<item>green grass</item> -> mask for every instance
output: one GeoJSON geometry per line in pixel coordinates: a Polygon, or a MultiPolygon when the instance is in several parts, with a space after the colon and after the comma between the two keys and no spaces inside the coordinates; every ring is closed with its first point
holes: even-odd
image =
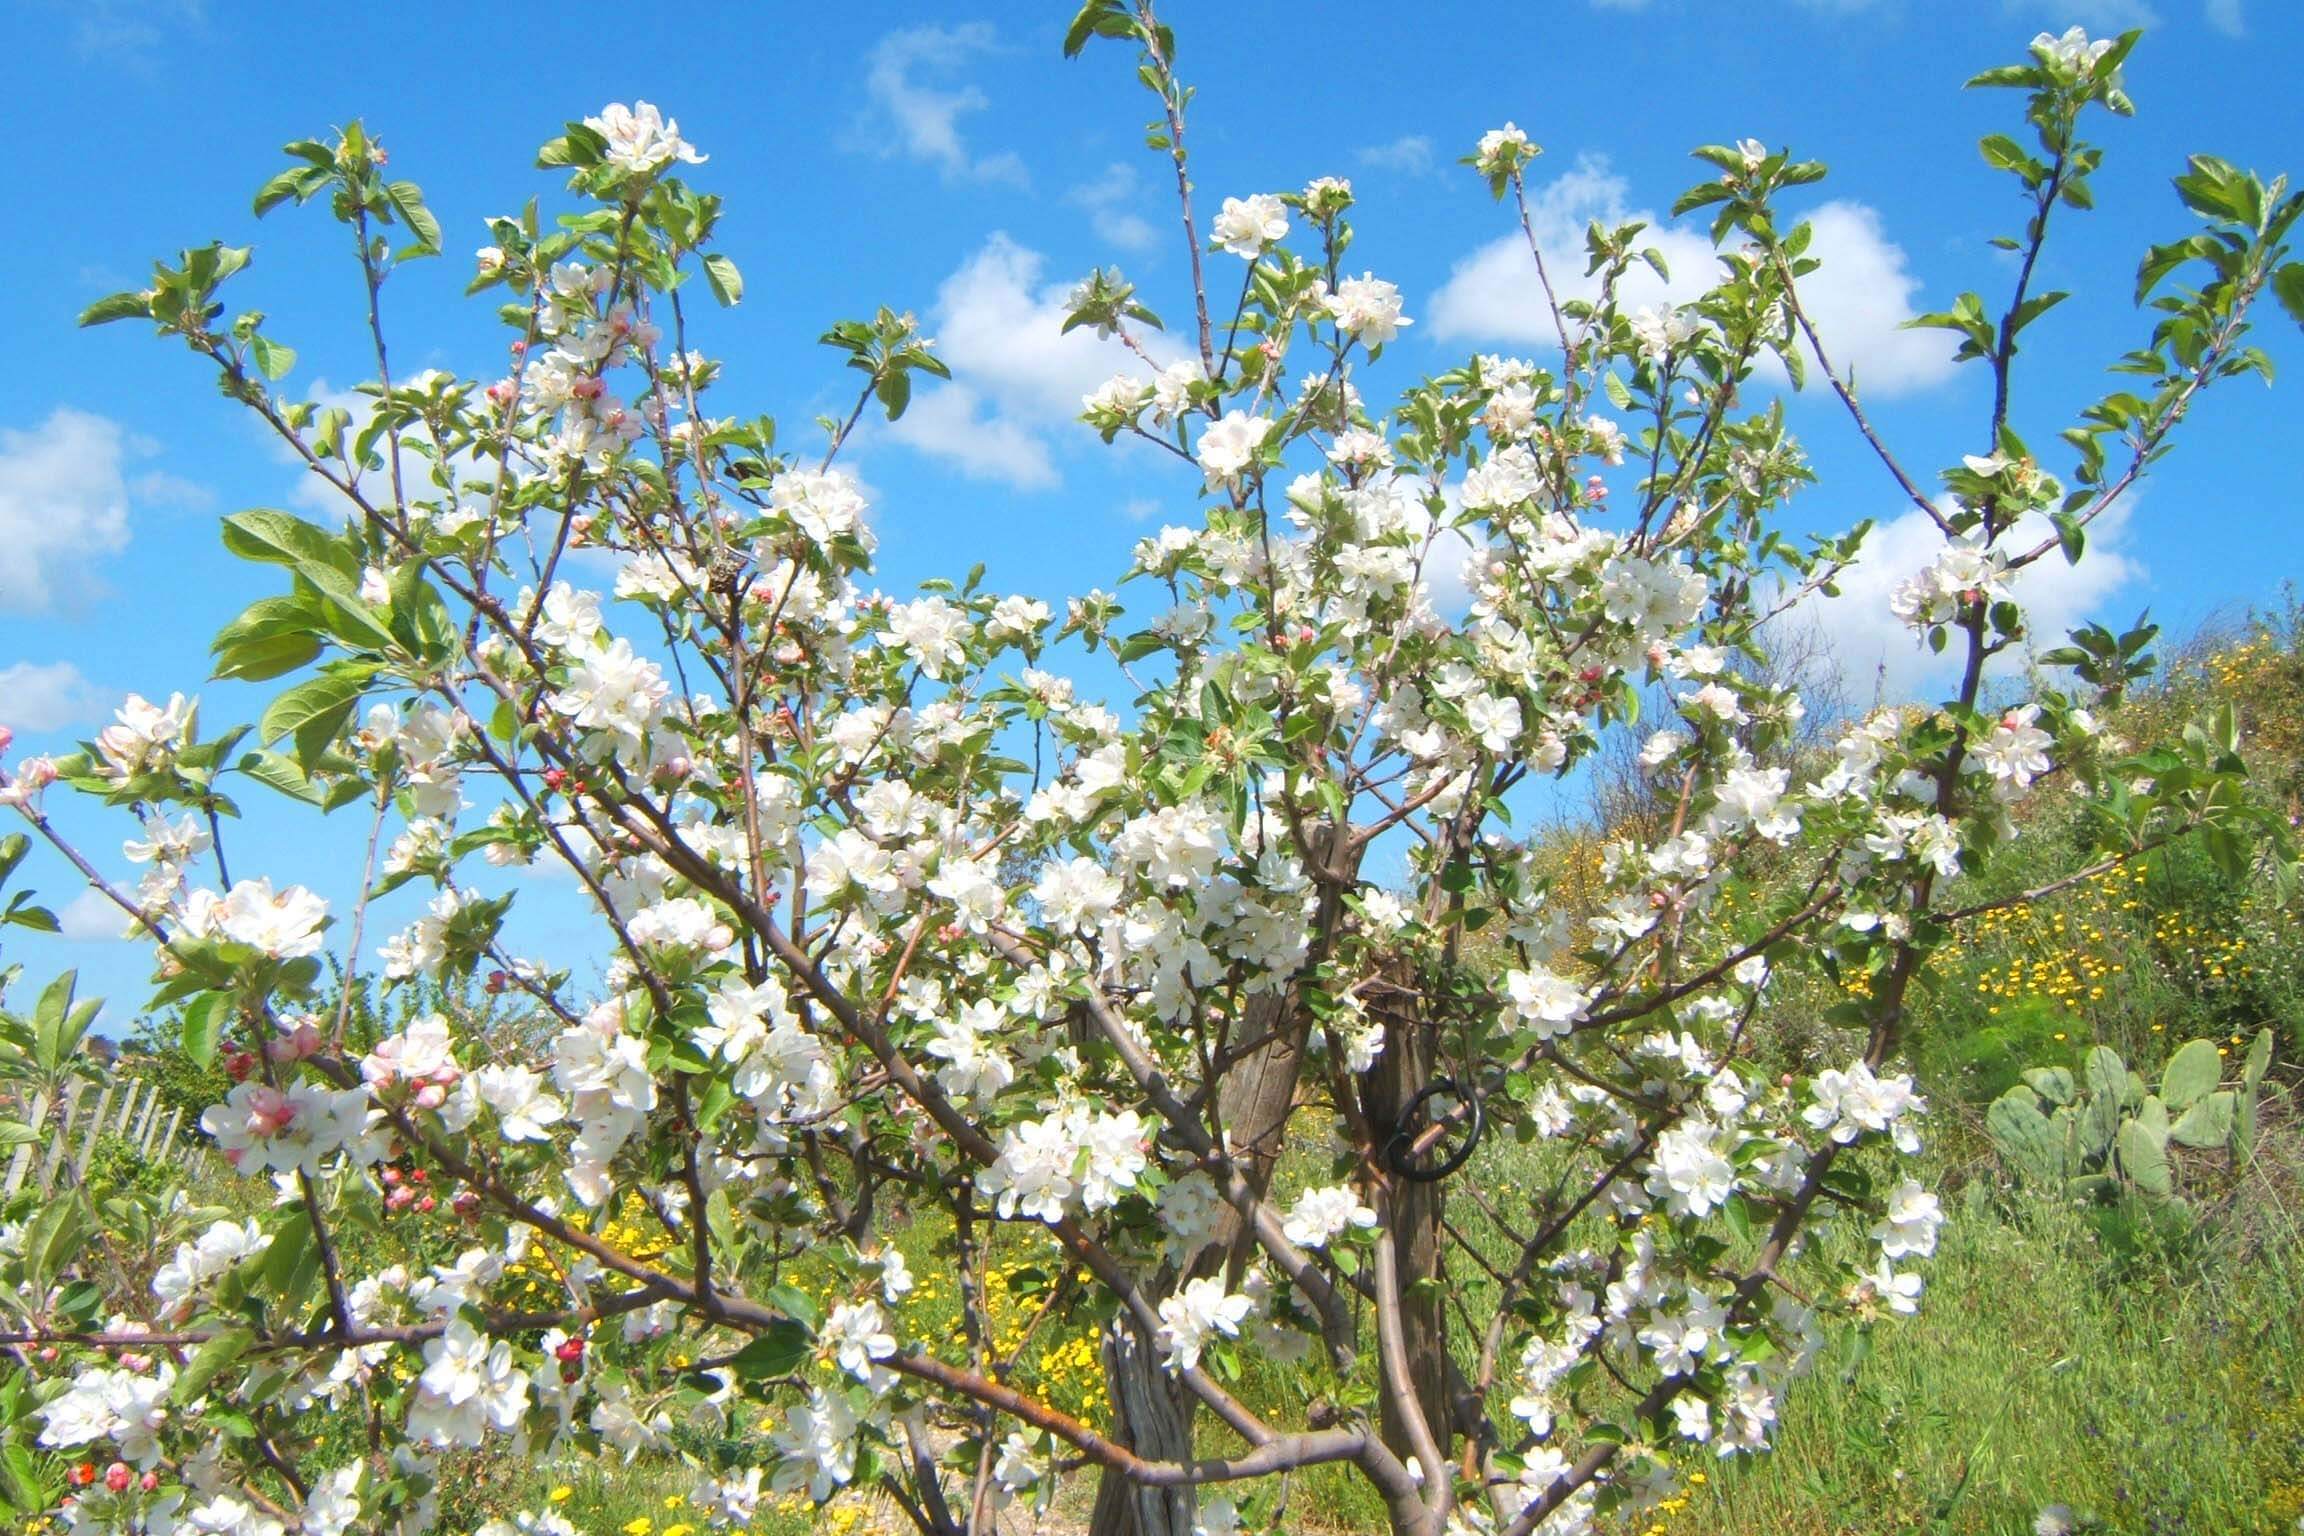
{"type": "Polygon", "coordinates": [[[2226,1252],[2125,1257],[2107,1252],[2096,1228],[2080,1214],[2034,1199],[2009,1206],[1977,1184],[1944,1235],[1920,1315],[1876,1331],[1869,1359],[1825,1362],[1789,1398],[1776,1453],[1718,1469],[1668,1531],[1750,1531],[1785,1536],[1847,1532],[2025,1533],[2039,1509],[2060,1502],[2123,1533],[2294,1532],[2303,1489],[2304,1261],[2292,1212],[2270,1214],[2277,1229],[2226,1252]]]}
{"type": "MultiPolygon", "coordinates": [[[[1705,1478],[1679,1509],[1615,1529],[1675,1536],[1728,1532],[1775,1536],[2018,1536],[2051,1503],[2099,1516],[2105,1530],[2162,1536],[2294,1532],[2304,1511],[2304,1215],[2294,1203],[2292,1164],[2304,1151],[2291,1125],[2217,1220],[2179,1247],[2130,1239],[2114,1222],[2014,1189],[1958,1151],[1969,1139],[1956,1128],[1920,1176],[1945,1189],[1954,1218],[1924,1273],[1929,1284],[1920,1314],[1863,1331],[1836,1326],[1817,1365],[1790,1389],[1773,1453],[1721,1463],[1698,1454],[1685,1465],[1705,1478]]],[[[1350,1472],[1318,1468],[1299,1478],[1290,1503],[1306,1530],[1381,1529],[1381,1510],[1350,1472]]],[[[1249,1406],[1285,1413],[1309,1386],[1252,1368],[1241,1385],[1249,1406]]],[[[1484,1161],[1483,1188],[1528,1189],[1537,1170],[1529,1153],[1512,1148],[1484,1161]]],[[[1450,1276],[1472,1316],[1482,1315],[1489,1288],[1478,1276],[1450,1276]]]]}

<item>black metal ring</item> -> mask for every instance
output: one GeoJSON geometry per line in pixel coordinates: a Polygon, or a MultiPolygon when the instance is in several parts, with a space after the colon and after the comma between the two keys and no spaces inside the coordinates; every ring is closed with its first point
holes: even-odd
{"type": "Polygon", "coordinates": [[[1385,1146],[1385,1162],[1392,1172],[1412,1183],[1436,1183],[1459,1170],[1475,1151],[1484,1131],[1484,1110],[1478,1094],[1468,1094],[1451,1078],[1438,1078],[1429,1083],[1408,1102],[1395,1123],[1394,1133],[1385,1146]],[[1470,1106],[1470,1130],[1461,1148],[1442,1163],[1432,1168],[1419,1168],[1409,1161],[1407,1145],[1413,1138],[1415,1118],[1428,1100],[1446,1095],[1470,1106]]]}

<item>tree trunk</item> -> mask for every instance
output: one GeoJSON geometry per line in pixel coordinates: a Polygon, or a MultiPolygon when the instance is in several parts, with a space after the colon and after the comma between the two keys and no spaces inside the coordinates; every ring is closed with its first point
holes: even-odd
{"type": "MultiPolygon", "coordinates": [[[[1440,1283],[1442,1183],[1418,1182],[1395,1174],[1390,1211],[1401,1292],[1401,1318],[1413,1395],[1444,1455],[1451,1443],[1444,1296],[1440,1283]]],[[[1434,1078],[1433,1031],[1420,1020],[1402,1015],[1387,1020],[1383,1052],[1362,1082],[1362,1102],[1371,1126],[1397,1126],[1402,1112],[1434,1078]]],[[[1415,1453],[1390,1391],[1380,1393],[1380,1427],[1386,1445],[1404,1460],[1415,1453]]],[[[1421,1160],[1437,1161],[1438,1148],[1421,1160]]],[[[1426,1477],[1444,1474],[1426,1467],[1426,1477]]]]}
{"type": "MultiPolygon", "coordinates": [[[[1260,1200],[1268,1191],[1285,1139],[1309,1044],[1311,1018],[1292,987],[1278,994],[1255,997],[1245,1010],[1235,1045],[1256,1042],[1255,1048],[1224,1074],[1216,1101],[1224,1142],[1247,1184],[1260,1200]]],[[[1148,1459],[1191,1454],[1192,1422],[1198,1404],[1161,1369],[1154,1341],[1138,1340],[1123,1318],[1108,1333],[1102,1350],[1108,1386],[1114,1401],[1120,1442],[1148,1459]],[[1175,1450],[1158,1453],[1136,1438],[1140,1418],[1142,1427],[1175,1450]]],[[[1192,1490],[1141,1490],[1109,1470],[1100,1479],[1090,1536],[1190,1536],[1193,1524],[1192,1490]]],[[[1223,1211],[1214,1238],[1164,1281],[1172,1285],[1244,1263],[1254,1240],[1233,1209],[1223,1211]]],[[[1343,913],[1340,886],[1323,882],[1308,970],[1325,961],[1343,913]]],[[[1341,866],[1336,873],[1347,884],[1357,876],[1358,851],[1334,858],[1328,850],[1350,835],[1324,823],[1310,830],[1321,858],[1341,866]]]]}
{"type": "MultiPolygon", "coordinates": [[[[1162,1367],[1156,1342],[1140,1337],[1132,1320],[1123,1314],[1108,1327],[1101,1342],[1101,1355],[1115,1418],[1116,1438],[1146,1460],[1179,1461],[1191,1456],[1192,1401],[1162,1367]]],[[[1137,1486],[1120,1474],[1108,1470],[1101,1476],[1089,1528],[1090,1536],[1192,1536],[1196,1519],[1195,1491],[1190,1487],[1153,1488],[1137,1486]]]]}

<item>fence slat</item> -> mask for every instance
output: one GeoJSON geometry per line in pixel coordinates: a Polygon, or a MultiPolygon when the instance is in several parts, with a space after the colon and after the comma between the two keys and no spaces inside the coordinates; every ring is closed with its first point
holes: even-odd
{"type": "Polygon", "coordinates": [[[65,1160],[68,1150],[68,1142],[87,1084],[84,1079],[75,1079],[66,1086],[57,1135],[52,1138],[39,1177],[40,1189],[44,1194],[53,1190],[58,1172],[65,1160]]]}
{"type": "MultiPolygon", "coordinates": [[[[17,1148],[9,1164],[4,1183],[0,1188],[0,1197],[13,1197],[19,1190],[34,1158],[36,1142],[23,1144],[17,1148]]],[[[50,1106],[49,1096],[43,1093],[36,1096],[28,1118],[29,1127],[37,1134],[47,1122],[50,1106]]]]}
{"type": "Polygon", "coordinates": [[[162,1135],[163,1121],[159,1111],[158,1096],[156,1092],[152,1111],[148,1116],[147,1128],[138,1139],[138,1155],[140,1160],[149,1162],[156,1140],[165,1145],[162,1135]]]}

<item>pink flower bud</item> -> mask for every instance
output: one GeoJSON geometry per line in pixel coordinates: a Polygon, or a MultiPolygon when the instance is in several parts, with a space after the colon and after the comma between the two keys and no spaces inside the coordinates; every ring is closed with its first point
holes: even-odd
{"type": "Polygon", "coordinates": [[[4,755],[13,742],[14,736],[13,731],[5,725],[0,725],[0,755],[4,755]]]}
{"type": "Polygon", "coordinates": [[[115,1462],[108,1467],[104,1475],[105,1486],[111,1491],[117,1493],[126,1491],[134,1480],[134,1472],[124,1462],[115,1462]]]}
{"type": "Polygon", "coordinates": [[[444,1104],[449,1091],[436,1083],[428,1083],[416,1092],[414,1100],[417,1107],[428,1110],[437,1110],[444,1104]]]}
{"type": "Polygon", "coordinates": [[[296,1118],[297,1108],[280,1089],[261,1085],[252,1091],[248,1101],[252,1125],[261,1135],[270,1136],[285,1130],[296,1118]]]}

